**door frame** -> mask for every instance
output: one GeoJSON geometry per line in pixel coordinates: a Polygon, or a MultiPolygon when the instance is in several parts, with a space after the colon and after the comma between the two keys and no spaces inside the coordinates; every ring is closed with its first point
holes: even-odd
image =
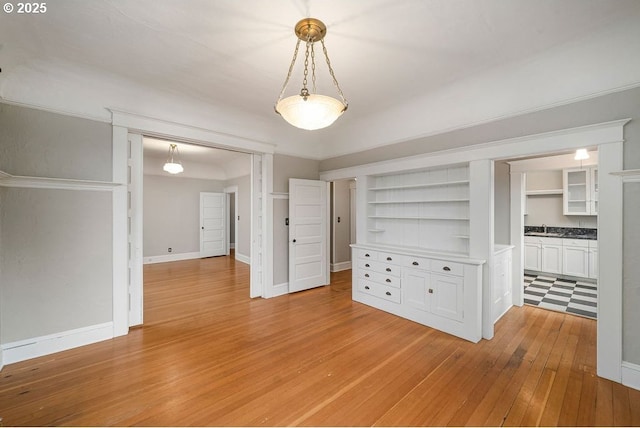
{"type": "MultiPolygon", "coordinates": [[[[227,194],[227,215],[229,214],[230,202],[230,194],[234,195],[233,201],[234,211],[234,217],[233,221],[234,227],[234,250],[238,243],[238,185],[224,187],[223,192],[227,194]]],[[[230,249],[230,222],[228,219],[227,224],[227,248],[230,249]]],[[[237,252],[234,251],[234,259],[237,252]]]]}
{"type": "MultiPolygon", "coordinates": [[[[113,129],[112,138],[112,179],[117,185],[112,193],[113,235],[112,243],[113,275],[112,299],[113,337],[122,336],[128,334],[130,324],[129,305],[138,305],[142,309],[142,283],[133,285],[140,288],[136,302],[130,301],[130,290],[128,276],[130,261],[128,255],[128,196],[127,192],[128,174],[141,174],[142,165],[128,165],[128,135],[131,134],[166,139],[216,148],[245,152],[259,158],[272,159],[275,145],[238,137],[206,129],[122,111],[110,108],[113,129]]],[[[258,263],[251,263],[251,273],[259,277],[262,283],[259,291],[262,295],[264,288],[271,285],[273,278],[269,273],[273,270],[268,258],[258,263]]],[[[265,247],[273,226],[273,215],[272,210],[267,209],[267,198],[261,198],[260,202],[264,227],[261,232],[268,238],[261,240],[265,247]]],[[[263,184],[272,188],[273,177],[272,169],[266,168],[261,171],[263,184]]],[[[142,209],[133,214],[133,221],[142,221],[142,209]]],[[[142,247],[142,238],[138,237],[139,242],[133,244],[142,247]]],[[[251,241],[252,253],[255,243],[251,241]]],[[[134,263],[143,263],[142,258],[134,263]]],[[[254,197],[252,189],[252,202],[254,197]]],[[[142,194],[136,196],[142,198],[142,194]]]]}

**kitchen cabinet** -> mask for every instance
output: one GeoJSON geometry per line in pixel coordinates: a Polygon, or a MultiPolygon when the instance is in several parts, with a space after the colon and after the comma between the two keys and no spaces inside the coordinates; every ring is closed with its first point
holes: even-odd
{"type": "Polygon", "coordinates": [[[563,169],[563,211],[564,215],[597,215],[598,205],[597,207],[598,193],[598,171],[596,166],[590,167],[567,169],[563,169]]]}
{"type": "Polygon", "coordinates": [[[566,275],[589,278],[589,241],[585,240],[571,240],[565,239],[563,242],[563,264],[562,273],[566,275]]]}
{"type": "Polygon", "coordinates": [[[562,243],[563,239],[557,238],[539,237],[525,236],[525,269],[542,272],[557,274],[562,274],[562,270],[563,266],[562,261],[563,252],[562,243]]]}
{"type": "Polygon", "coordinates": [[[482,265],[484,261],[462,258],[446,258],[429,253],[406,249],[389,249],[383,246],[352,244],[354,265],[352,294],[354,300],[474,342],[480,341],[482,331],[481,312],[482,265]]]}
{"type": "Polygon", "coordinates": [[[524,248],[525,252],[524,265],[524,270],[541,271],[542,269],[542,247],[537,239],[533,242],[529,242],[528,237],[525,237],[524,248]]]}
{"type": "Polygon", "coordinates": [[[592,279],[598,279],[598,245],[597,241],[593,240],[589,240],[589,267],[588,271],[589,273],[588,277],[592,279]]]}

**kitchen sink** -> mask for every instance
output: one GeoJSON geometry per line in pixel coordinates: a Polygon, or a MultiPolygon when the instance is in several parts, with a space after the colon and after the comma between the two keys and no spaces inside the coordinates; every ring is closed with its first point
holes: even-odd
{"type": "Polygon", "coordinates": [[[527,236],[531,236],[550,237],[559,237],[563,235],[563,233],[551,232],[530,232],[526,233],[527,236]]]}

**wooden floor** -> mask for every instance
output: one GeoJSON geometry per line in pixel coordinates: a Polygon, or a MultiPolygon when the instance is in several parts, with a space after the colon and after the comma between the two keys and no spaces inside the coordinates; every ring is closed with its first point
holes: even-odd
{"type": "Polygon", "coordinates": [[[512,308],[497,325],[495,339],[474,344],[351,301],[350,271],[333,274],[331,286],[266,300],[248,298],[248,266],[225,257],[145,265],[145,327],[132,330],[128,336],[4,367],[0,375],[0,415],[5,426],[32,425],[121,425],[184,426],[381,425],[471,425],[510,426],[640,425],[640,392],[595,376],[596,321],[530,307],[512,308]]]}

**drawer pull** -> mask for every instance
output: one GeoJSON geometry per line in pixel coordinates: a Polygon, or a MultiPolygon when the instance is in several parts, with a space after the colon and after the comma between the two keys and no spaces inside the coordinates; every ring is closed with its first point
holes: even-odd
{"type": "Polygon", "coordinates": [[[368,264],[369,263],[365,264],[365,267],[369,268],[371,266],[368,264]]]}
{"type": "Polygon", "coordinates": [[[391,279],[387,278],[386,281],[387,283],[391,283],[392,282],[391,279]]]}
{"type": "Polygon", "coordinates": [[[391,292],[387,291],[385,294],[388,296],[391,296],[391,292]]]}
{"type": "Polygon", "coordinates": [[[388,261],[392,261],[392,258],[391,257],[387,257],[386,260],[388,261]]]}
{"type": "Polygon", "coordinates": [[[388,272],[391,272],[391,268],[386,268],[387,273],[388,272]]]}
{"type": "Polygon", "coordinates": [[[371,288],[368,286],[363,287],[367,290],[368,290],[371,288]]]}
{"type": "Polygon", "coordinates": [[[420,264],[416,261],[414,261],[413,260],[412,265],[417,266],[420,264]]]}
{"type": "Polygon", "coordinates": [[[370,275],[367,273],[366,273],[363,275],[367,278],[369,278],[370,275]]]}
{"type": "Polygon", "coordinates": [[[366,257],[370,257],[370,254],[366,253],[365,256],[366,257]]]}
{"type": "Polygon", "coordinates": [[[428,289],[428,293],[431,294],[433,294],[433,289],[429,288],[431,289],[428,289]]]}
{"type": "Polygon", "coordinates": [[[451,271],[451,268],[447,266],[445,266],[444,265],[443,270],[448,272],[451,271]]]}

